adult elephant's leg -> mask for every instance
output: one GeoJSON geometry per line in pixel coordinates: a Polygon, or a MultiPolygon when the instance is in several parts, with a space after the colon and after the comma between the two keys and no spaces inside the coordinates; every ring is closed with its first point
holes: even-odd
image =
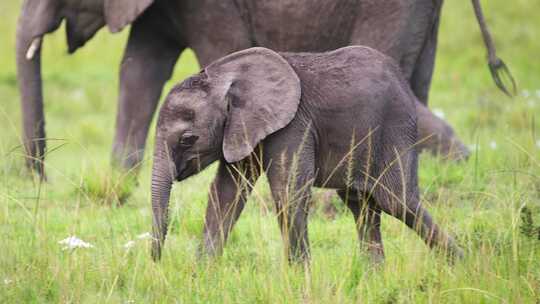
{"type": "Polygon", "coordinates": [[[442,155],[444,158],[452,160],[460,160],[467,159],[470,153],[468,148],[454,132],[453,128],[445,120],[434,115],[427,107],[436,56],[439,26],[442,6],[442,0],[434,1],[432,22],[429,26],[425,41],[410,77],[410,84],[411,88],[421,104],[417,104],[418,122],[418,131],[420,142],[418,146],[420,150],[424,150],[429,151],[433,154],[442,155]]]}
{"type": "Polygon", "coordinates": [[[420,141],[418,145],[420,151],[424,150],[429,151],[433,154],[437,154],[451,160],[462,160],[467,159],[470,154],[469,150],[459,137],[455,134],[453,129],[448,122],[432,113],[427,106],[429,94],[435,62],[440,13],[440,5],[435,11],[436,15],[430,30],[430,34],[427,36],[425,44],[417,61],[410,79],[410,85],[419,102],[416,107],[418,116],[418,132],[420,141]]]}
{"type": "Polygon", "coordinates": [[[131,30],[122,62],[120,74],[120,89],[117,113],[116,130],[113,146],[113,163],[125,169],[132,169],[140,163],[144,155],[144,151],[148,130],[165,82],[170,78],[175,64],[184,47],[181,43],[170,38],[156,29],[156,25],[149,18],[143,19],[135,23],[131,30]]]}
{"type": "Polygon", "coordinates": [[[416,105],[418,121],[417,119],[418,137],[417,149],[421,151],[425,150],[430,152],[435,155],[440,155],[446,159],[458,161],[461,160],[465,160],[469,157],[470,152],[466,145],[458,138],[453,129],[446,121],[438,117],[426,106],[417,101],[416,105]]]}
{"type": "Polygon", "coordinates": [[[434,1],[434,5],[432,13],[432,22],[428,23],[427,34],[424,43],[411,75],[410,78],[410,85],[414,93],[422,104],[427,105],[429,96],[429,92],[431,84],[434,69],[437,47],[439,26],[440,24],[440,19],[442,4],[442,0],[434,1]]]}

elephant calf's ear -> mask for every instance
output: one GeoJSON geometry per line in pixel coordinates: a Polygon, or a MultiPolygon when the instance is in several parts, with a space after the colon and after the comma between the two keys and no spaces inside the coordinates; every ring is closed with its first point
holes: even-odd
{"type": "Polygon", "coordinates": [[[267,136],[285,127],[295,116],[300,101],[301,93],[300,81],[295,72],[285,59],[275,52],[264,48],[253,48],[234,53],[215,62],[206,68],[209,79],[210,85],[217,88],[219,98],[228,103],[229,110],[224,131],[223,148],[224,159],[228,162],[236,162],[250,155],[258,143],[267,136]]]}
{"type": "Polygon", "coordinates": [[[153,0],[105,0],[104,5],[105,19],[108,26],[111,32],[114,33],[121,31],[124,27],[133,22],[155,1],[153,0]]]}

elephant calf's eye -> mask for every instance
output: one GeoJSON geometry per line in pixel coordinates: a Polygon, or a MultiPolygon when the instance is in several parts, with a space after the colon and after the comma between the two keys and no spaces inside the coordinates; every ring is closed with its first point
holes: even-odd
{"type": "Polygon", "coordinates": [[[185,135],[181,137],[179,142],[180,146],[185,147],[189,147],[193,145],[198,139],[200,137],[193,135],[185,135]]]}

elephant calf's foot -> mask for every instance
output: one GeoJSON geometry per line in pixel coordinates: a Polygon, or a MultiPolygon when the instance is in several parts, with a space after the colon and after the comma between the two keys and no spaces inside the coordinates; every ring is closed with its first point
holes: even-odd
{"type": "Polygon", "coordinates": [[[453,239],[449,239],[445,248],[444,246],[444,253],[447,259],[450,264],[454,264],[456,261],[464,259],[465,254],[464,253],[463,249],[457,245],[453,239]]]}
{"type": "Polygon", "coordinates": [[[120,169],[124,171],[136,171],[139,167],[144,158],[144,149],[128,149],[123,145],[115,143],[113,147],[112,156],[112,161],[113,167],[120,169]]]}
{"type": "Polygon", "coordinates": [[[384,250],[382,244],[372,243],[370,244],[366,244],[362,247],[364,247],[363,251],[367,250],[367,252],[369,256],[370,263],[374,265],[378,265],[383,263],[385,259],[384,250]]]}

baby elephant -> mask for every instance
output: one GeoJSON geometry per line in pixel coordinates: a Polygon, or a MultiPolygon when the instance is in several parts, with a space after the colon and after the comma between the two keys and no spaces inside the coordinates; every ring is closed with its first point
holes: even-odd
{"type": "Polygon", "coordinates": [[[266,173],[276,206],[280,226],[290,260],[303,260],[309,258],[309,245],[307,229],[308,209],[312,186],[334,189],[354,214],[359,240],[376,262],[384,257],[380,228],[381,210],[395,217],[418,233],[428,245],[442,247],[450,256],[462,256],[462,251],[448,235],[436,225],[419,201],[416,150],[417,134],[415,98],[395,63],[388,57],[370,48],[353,46],[326,53],[279,53],[263,48],[253,48],[231,54],[211,64],[198,74],[187,79],[170,92],[159,114],[152,177],[152,202],[154,218],[154,241],[152,251],[154,259],[159,259],[167,231],[168,203],[173,180],[181,181],[197,173],[215,161],[220,160],[219,168],[210,190],[204,230],[204,251],[209,255],[219,254],[246,201],[247,197],[262,171],[266,173]]]}

